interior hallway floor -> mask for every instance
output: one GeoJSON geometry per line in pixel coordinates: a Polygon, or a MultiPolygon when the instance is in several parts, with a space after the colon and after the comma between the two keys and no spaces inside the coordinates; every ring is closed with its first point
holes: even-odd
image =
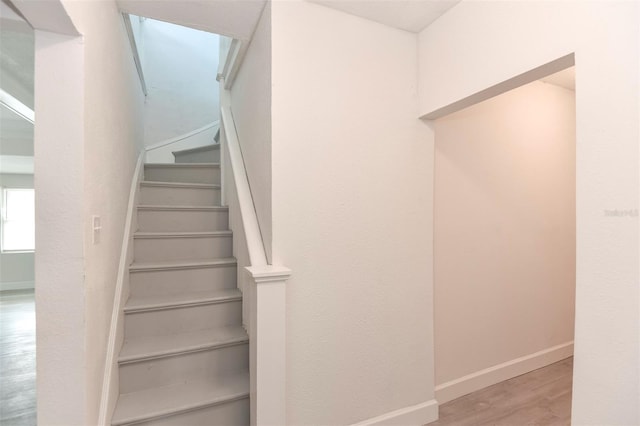
{"type": "Polygon", "coordinates": [[[0,292],[0,424],[4,426],[36,426],[36,375],[35,352],[35,300],[33,291],[0,292]]]}
{"type": "MultiPolygon", "coordinates": [[[[440,419],[428,426],[466,426],[499,425],[503,426],[546,425],[570,425],[573,357],[472,393],[440,406],[440,419]]],[[[36,426],[35,337],[35,307],[33,291],[21,292],[0,292],[0,423],[4,426],[36,426]]]]}
{"type": "Polygon", "coordinates": [[[480,390],[454,400],[440,406],[440,419],[428,426],[454,425],[459,426],[480,426],[487,425],[514,426],[535,425],[540,426],[555,425],[570,425],[572,386],[573,358],[571,357],[548,366],[480,390]]]}

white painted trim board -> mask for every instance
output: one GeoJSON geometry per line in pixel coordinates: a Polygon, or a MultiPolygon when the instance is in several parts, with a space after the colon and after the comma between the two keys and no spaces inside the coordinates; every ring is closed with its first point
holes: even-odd
{"type": "Polygon", "coordinates": [[[111,418],[117,400],[119,385],[117,378],[117,360],[124,336],[124,332],[122,308],[128,294],[128,286],[124,286],[128,281],[128,268],[133,252],[133,234],[137,226],[135,211],[139,194],[139,183],[142,179],[143,164],[145,153],[144,149],[139,155],[132,179],[130,190],[123,238],[114,299],[105,364],[98,422],[98,426],[107,426],[111,424],[111,418]]]}
{"type": "Polygon", "coordinates": [[[196,135],[214,127],[220,126],[220,120],[217,120],[204,126],[184,134],[156,143],[145,148],[146,152],[153,150],[169,145],[173,144],[180,141],[196,135]]]}
{"type": "Polygon", "coordinates": [[[356,423],[351,426],[420,426],[438,420],[438,401],[432,399],[419,404],[392,411],[379,416],[356,423]]]}
{"type": "Polygon", "coordinates": [[[4,282],[0,282],[0,291],[7,291],[26,290],[35,288],[35,281],[6,281],[4,282]]]}
{"type": "Polygon", "coordinates": [[[435,386],[435,393],[437,401],[442,404],[473,392],[543,367],[567,358],[573,355],[573,350],[574,342],[572,341],[558,345],[521,357],[466,375],[457,379],[435,386]]]}

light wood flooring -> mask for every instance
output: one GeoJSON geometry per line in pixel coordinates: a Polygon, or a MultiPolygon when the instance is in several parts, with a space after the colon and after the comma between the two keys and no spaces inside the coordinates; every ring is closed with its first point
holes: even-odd
{"type": "MultiPolygon", "coordinates": [[[[440,420],[428,426],[481,426],[570,425],[573,358],[568,359],[467,395],[440,406],[440,420]]],[[[0,296],[0,425],[5,426],[36,426],[35,341],[35,316],[33,292],[2,292],[0,296]]]]}
{"type": "Polygon", "coordinates": [[[440,419],[428,426],[473,426],[496,425],[505,426],[554,425],[570,425],[572,385],[573,357],[475,392],[444,404],[440,406],[440,419]]]}
{"type": "Polygon", "coordinates": [[[33,290],[25,292],[0,292],[0,425],[5,426],[36,426],[36,401],[35,336],[35,307],[33,290]]]}

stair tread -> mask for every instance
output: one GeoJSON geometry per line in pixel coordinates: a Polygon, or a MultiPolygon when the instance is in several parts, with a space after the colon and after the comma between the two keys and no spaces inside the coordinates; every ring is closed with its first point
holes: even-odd
{"type": "MultiPolygon", "coordinates": [[[[182,150],[172,151],[172,154],[176,155],[196,153],[203,152],[211,151],[220,148],[220,144],[216,143],[217,144],[210,144],[192,148],[182,150]]],[[[183,164],[185,163],[181,163],[179,164],[183,164]]]]}
{"type": "Polygon", "coordinates": [[[214,405],[246,398],[249,396],[249,375],[247,371],[239,374],[215,381],[205,380],[191,381],[184,383],[145,390],[120,395],[112,419],[112,425],[117,426],[189,411],[214,405]]]}
{"type": "Polygon", "coordinates": [[[237,325],[170,335],[156,336],[138,337],[125,340],[119,358],[119,362],[128,362],[136,360],[157,358],[163,356],[179,353],[190,352],[215,347],[225,346],[236,343],[244,342],[248,342],[248,335],[242,326],[237,325]]]}
{"type": "Polygon", "coordinates": [[[183,293],[166,295],[130,297],[126,303],[124,309],[125,312],[129,312],[153,310],[174,307],[206,304],[219,302],[223,302],[241,299],[242,293],[236,288],[230,289],[213,290],[202,292],[183,293]]]}
{"type": "Polygon", "coordinates": [[[221,163],[146,163],[144,168],[205,168],[219,168],[221,163]]]}
{"type": "Polygon", "coordinates": [[[225,206],[208,206],[186,205],[178,206],[172,205],[138,205],[138,210],[192,210],[215,211],[227,211],[229,207],[225,206]]]}
{"type": "Polygon", "coordinates": [[[226,265],[234,265],[238,262],[235,258],[229,257],[231,258],[220,258],[204,260],[190,261],[192,260],[178,261],[146,262],[136,262],[130,265],[130,271],[166,269],[193,268],[213,266],[226,265]]]}
{"type": "Polygon", "coordinates": [[[222,230],[220,231],[185,231],[157,232],[138,232],[134,233],[134,238],[160,238],[183,237],[187,238],[190,237],[208,237],[229,236],[233,235],[231,230],[222,230]]]}
{"type": "Polygon", "coordinates": [[[183,182],[178,182],[156,181],[150,181],[144,180],[139,183],[143,186],[153,186],[166,187],[189,188],[214,189],[220,189],[222,185],[218,184],[195,183],[183,182]]]}

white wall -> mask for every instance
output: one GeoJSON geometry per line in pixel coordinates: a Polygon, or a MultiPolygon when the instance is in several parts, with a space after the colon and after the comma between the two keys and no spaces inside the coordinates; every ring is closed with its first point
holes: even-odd
{"type": "Polygon", "coordinates": [[[83,234],[84,162],[84,46],[81,38],[64,36],[37,30],[35,34],[35,90],[38,95],[35,99],[35,113],[38,117],[35,127],[34,149],[35,153],[36,251],[35,258],[36,298],[36,367],[37,413],[39,425],[87,425],[85,298],[83,234]]]}
{"type": "Polygon", "coordinates": [[[114,1],[88,2],[69,2],[64,5],[83,38],[55,42],[56,36],[41,32],[41,44],[36,43],[36,195],[37,199],[36,258],[38,341],[38,419],[40,424],[92,425],[97,423],[109,329],[130,184],[138,154],[143,146],[143,98],[122,18],[114,1]],[[92,242],[91,218],[94,214],[101,217],[102,230],[98,244],[92,242]],[[61,270],[68,274],[68,279],[61,279],[61,270]],[[68,127],[73,128],[75,133],[63,132],[68,127]],[[60,335],[68,335],[68,341],[61,339],[60,335]],[[42,230],[52,224],[54,229],[42,230]]]}
{"type": "Polygon", "coordinates": [[[485,375],[482,385],[492,384],[560,359],[571,353],[573,339],[575,290],[575,92],[550,84],[534,82],[435,121],[434,275],[435,325],[435,367],[436,387],[458,379],[461,383],[444,385],[444,393],[437,387],[437,397],[440,404],[475,389],[468,375],[485,375]],[[523,362],[505,377],[503,370],[511,368],[515,360],[543,351],[532,365],[523,362]],[[547,360],[546,353],[559,345],[567,347],[547,360]],[[481,371],[498,365],[496,371],[481,371]]]}
{"type": "Polygon", "coordinates": [[[305,1],[272,2],[272,123],[273,263],[292,268],[293,274],[287,286],[287,425],[350,424],[411,406],[397,424],[423,424],[435,419],[437,412],[434,399],[432,320],[432,181],[433,141],[423,122],[417,119],[416,36],[305,1]]]}
{"type": "Polygon", "coordinates": [[[145,161],[151,163],[171,163],[175,162],[175,158],[173,152],[200,147],[206,145],[212,144],[215,139],[215,135],[219,128],[219,121],[207,125],[193,131],[185,135],[180,136],[170,140],[164,141],[162,143],[146,147],[146,154],[145,161]]]}
{"type": "MultiPolygon", "coordinates": [[[[35,273],[34,268],[34,252],[29,253],[0,253],[0,291],[6,290],[29,289],[34,288],[35,273]]],[[[33,175],[15,174],[0,174],[0,188],[34,188],[34,182],[33,175]]],[[[0,195],[0,209],[2,206],[3,199],[0,195]]]]}
{"type": "Polygon", "coordinates": [[[267,4],[259,21],[251,43],[248,48],[243,62],[234,82],[231,93],[232,111],[241,147],[264,244],[268,259],[272,259],[271,170],[272,165],[271,157],[271,5],[267,4]]]}
{"type": "MultiPolygon", "coordinates": [[[[143,67],[148,93],[145,105],[145,145],[149,146],[193,131],[219,119],[219,89],[216,77],[218,66],[219,36],[209,33],[146,18],[140,25],[143,54],[143,67]]],[[[212,138],[208,143],[214,143],[212,138]]]]}
{"type": "Polygon", "coordinates": [[[540,65],[575,51],[576,64],[577,202],[577,269],[574,383],[572,421],[576,424],[635,424],[640,422],[640,414],[637,402],[640,398],[639,380],[638,287],[638,216],[608,216],[608,211],[638,209],[638,163],[639,117],[638,86],[640,42],[639,5],[635,2],[497,2],[463,1],[421,33],[419,39],[420,114],[427,114],[540,65]]]}

